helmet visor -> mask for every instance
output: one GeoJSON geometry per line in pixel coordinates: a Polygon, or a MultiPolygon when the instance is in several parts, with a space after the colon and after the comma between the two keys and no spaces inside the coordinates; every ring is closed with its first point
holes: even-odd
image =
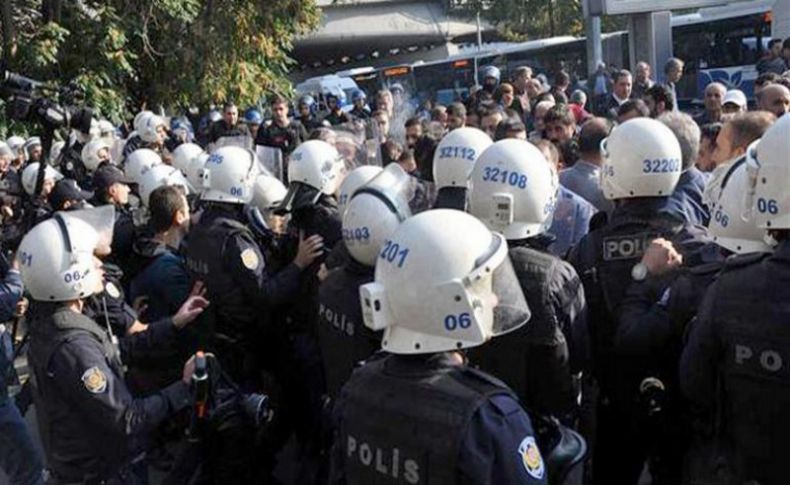
{"type": "Polygon", "coordinates": [[[242,148],[246,150],[252,150],[254,143],[253,138],[249,135],[240,135],[238,136],[232,136],[220,137],[215,143],[213,147],[213,151],[223,147],[230,146],[236,146],[242,148]]]}
{"type": "Polygon", "coordinates": [[[369,182],[355,191],[352,198],[358,194],[367,193],[375,196],[381,200],[403,221],[411,215],[410,202],[415,197],[415,185],[411,182],[411,178],[398,164],[391,164],[369,182]]]}
{"type": "Polygon", "coordinates": [[[96,231],[98,238],[95,253],[100,256],[110,255],[115,221],[115,209],[113,205],[109,204],[98,207],[72,211],[66,211],[57,213],[65,219],[72,218],[81,220],[89,225],[96,231]]]}
{"type": "Polygon", "coordinates": [[[475,269],[466,279],[466,283],[481,299],[494,298],[494,302],[486,302],[485,307],[493,306],[493,315],[490,335],[494,337],[518,329],[529,321],[531,314],[509,256],[506,242],[503,236],[497,233],[493,233],[492,243],[487,253],[479,258],[475,269]],[[489,274],[491,283],[490,294],[484,287],[489,274]]]}
{"type": "Polygon", "coordinates": [[[282,151],[278,148],[258,145],[255,148],[256,157],[258,161],[262,173],[274,176],[280,181],[284,181],[283,158],[282,151]]]}

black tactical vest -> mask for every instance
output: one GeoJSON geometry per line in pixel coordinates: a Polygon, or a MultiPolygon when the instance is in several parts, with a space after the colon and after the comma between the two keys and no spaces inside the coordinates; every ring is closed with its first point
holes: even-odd
{"type": "Polygon", "coordinates": [[[321,285],[319,291],[319,311],[318,336],[323,358],[328,394],[334,398],[348,379],[357,363],[368,358],[380,348],[381,332],[373,332],[364,325],[359,297],[359,286],[373,281],[373,268],[366,267],[352,260],[343,267],[333,271],[321,285]]]}
{"type": "Polygon", "coordinates": [[[624,215],[589,233],[580,244],[588,245],[589,261],[584,261],[581,268],[577,265],[577,269],[584,285],[588,308],[588,323],[592,344],[593,366],[604,393],[612,397],[616,390],[623,399],[630,399],[638,386],[638,381],[651,364],[647,355],[643,358],[632,356],[616,356],[614,342],[618,324],[617,312],[627,289],[633,281],[631,274],[634,266],[640,262],[645,250],[653,239],[661,237],[671,240],[675,239],[684,227],[683,222],[665,214],[631,214],[624,215]]]}
{"type": "Polygon", "coordinates": [[[489,396],[510,392],[504,384],[486,374],[464,367],[430,366],[427,362],[423,372],[413,372],[408,375],[394,375],[389,369],[390,359],[404,359],[409,357],[388,356],[373,360],[356,370],[343,390],[339,407],[342,417],[338,446],[343,450],[345,475],[348,485],[391,484],[419,484],[444,485],[457,483],[457,462],[460,448],[472,417],[489,396]]]}
{"type": "MultiPolygon", "coordinates": [[[[500,378],[513,389],[526,407],[542,414],[558,415],[572,408],[574,397],[567,342],[560,326],[556,303],[567,299],[552,293],[551,279],[558,276],[558,267],[568,265],[554,256],[529,247],[519,246],[510,249],[509,255],[532,315],[528,323],[515,331],[492,340],[485,345],[469,350],[470,361],[485,371],[500,378]]],[[[562,288],[562,291],[580,292],[580,285],[573,288],[562,288]]]]}
{"type": "MultiPolygon", "coordinates": [[[[75,337],[88,334],[102,346],[107,364],[120,382],[124,379],[120,359],[106,332],[92,320],[65,308],[59,308],[52,313],[44,314],[32,323],[31,345],[28,356],[33,373],[35,404],[38,422],[49,466],[60,479],[80,480],[87,476],[100,477],[109,477],[123,465],[128,456],[127,441],[120,435],[111,438],[98,436],[99,431],[94,431],[75,410],[69,399],[61,389],[64,384],[57,381],[63,377],[50,372],[50,361],[60,346],[69,344],[75,337]]],[[[69,383],[75,388],[75,392],[86,392],[76,388],[81,382],[69,383]]]]}
{"type": "MultiPolygon", "coordinates": [[[[237,234],[247,234],[251,243],[254,239],[248,228],[240,222],[229,217],[217,216],[200,223],[190,231],[187,249],[186,265],[192,281],[204,281],[207,291],[207,297],[211,304],[199,318],[197,323],[204,338],[209,338],[214,333],[231,342],[241,342],[250,330],[257,318],[260,309],[247,298],[224,263],[227,241],[237,234]]],[[[205,340],[201,345],[210,345],[205,340]]],[[[206,213],[204,219],[211,214],[206,213]]]]}
{"type": "Polygon", "coordinates": [[[710,317],[721,349],[719,354],[720,390],[720,403],[725,434],[735,449],[735,468],[741,481],[756,480],[762,483],[785,483],[787,479],[787,466],[781,458],[789,452],[790,414],[786,411],[790,405],[790,260],[788,243],[784,243],[784,254],[780,255],[781,245],[775,255],[751,254],[730,258],[718,280],[710,317]]]}

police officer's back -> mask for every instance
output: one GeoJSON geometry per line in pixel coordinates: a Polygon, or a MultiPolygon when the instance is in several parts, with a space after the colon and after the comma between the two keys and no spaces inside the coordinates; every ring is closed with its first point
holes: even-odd
{"type": "MultiPolygon", "coordinates": [[[[102,290],[102,271],[93,251],[107,251],[109,237],[97,227],[112,227],[112,220],[101,222],[94,212],[80,211],[59,214],[33,228],[22,242],[18,253],[23,279],[36,307],[29,356],[35,384],[35,400],[39,424],[51,472],[56,482],[77,483],[112,480],[122,483],[132,483],[133,462],[142,453],[146,434],[169,415],[190,404],[190,393],[186,383],[191,376],[193,365],[184,366],[184,379],[145,398],[133,398],[125,386],[122,364],[108,330],[81,314],[84,298],[102,290]]],[[[191,321],[208,303],[195,296],[184,317],[191,321]]]]}
{"type": "Polygon", "coordinates": [[[563,417],[575,408],[575,394],[572,374],[579,372],[579,362],[573,362],[576,368],[571,370],[572,360],[583,360],[583,349],[574,349],[573,343],[584,341],[580,336],[585,333],[585,302],[580,280],[573,267],[547,252],[545,233],[551,223],[558,186],[557,176],[538,149],[527,141],[508,139],[494,143],[480,155],[470,176],[471,190],[468,210],[493,230],[500,232],[508,239],[510,257],[523,292],[532,312],[531,324],[470,352],[470,360],[484,370],[500,377],[512,387],[527,408],[543,414],[563,417]],[[507,174],[506,184],[501,182],[503,173],[507,174]],[[511,176],[515,183],[509,184],[511,176]]]}
{"type": "MultiPolygon", "coordinates": [[[[343,240],[342,245],[347,249],[348,257],[342,266],[331,272],[321,284],[319,291],[319,313],[318,334],[324,365],[328,396],[335,398],[357,364],[371,356],[381,345],[381,332],[375,332],[364,326],[359,296],[359,286],[373,281],[374,267],[382,247],[402,221],[411,215],[406,192],[409,187],[409,176],[398,165],[389,165],[385,171],[352,192],[351,199],[345,206],[343,221],[343,240]]],[[[353,183],[358,171],[370,172],[369,167],[360,167],[350,174],[340,187],[341,198],[349,192],[348,183],[353,183]]]]}
{"type": "Polygon", "coordinates": [[[731,452],[726,462],[738,482],[753,481],[769,484],[786,483],[787,471],[783,458],[788,450],[787,440],[790,424],[786,410],[790,402],[790,390],[786,376],[790,337],[787,303],[790,299],[790,246],[786,180],[790,173],[790,160],[787,155],[787,141],[790,137],[790,119],[786,116],[779,119],[749,151],[755,162],[749,162],[751,192],[744,209],[778,243],[773,254],[757,253],[732,258],[706,295],[690,333],[681,361],[681,385],[684,392],[692,401],[720,417],[718,433],[720,444],[731,452]]]}
{"type": "Polygon", "coordinates": [[[405,221],[384,245],[377,263],[375,282],[360,287],[365,323],[373,330],[384,330],[381,349],[392,354],[374,357],[356,371],[343,389],[335,411],[339,423],[332,455],[331,483],[365,484],[372,483],[495,483],[500,484],[547,483],[547,473],[528,418],[509,389],[497,379],[466,366],[460,349],[480,345],[490,337],[525,324],[530,315],[521,291],[507,291],[517,286],[507,255],[505,239],[487,230],[479,221],[459,211],[433,209],[405,221]]]}
{"type": "MultiPolygon", "coordinates": [[[[681,168],[681,152],[679,144],[673,133],[658,121],[647,119],[633,119],[615,128],[603,144],[605,160],[602,170],[602,187],[606,198],[615,200],[615,210],[604,224],[594,222],[607,218],[602,212],[596,215],[591,224],[596,226],[572,251],[569,258],[583,281],[588,309],[593,374],[601,388],[596,414],[599,432],[594,452],[596,483],[637,483],[647,449],[642,443],[655,439],[655,434],[644,432],[644,409],[636,404],[640,394],[640,385],[650,364],[649,356],[632,353],[623,354],[615,349],[614,340],[617,330],[617,314],[634,268],[651,240],[660,237],[673,241],[682,252],[686,250],[681,242],[691,238],[683,221],[661,211],[679,179],[681,168]]],[[[679,463],[671,463],[677,470],[679,463]]]]}

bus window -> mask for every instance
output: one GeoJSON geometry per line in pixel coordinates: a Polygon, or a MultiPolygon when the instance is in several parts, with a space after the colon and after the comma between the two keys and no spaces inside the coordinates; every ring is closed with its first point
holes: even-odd
{"type": "Polygon", "coordinates": [[[744,16],[678,27],[673,30],[673,47],[675,56],[686,61],[685,75],[678,84],[677,90],[679,99],[702,99],[705,86],[714,81],[720,82],[729,88],[742,89],[747,96],[753,96],[753,83],[757,75],[755,65],[762,54],[765,45],[770,36],[770,23],[761,13],[744,16]]]}

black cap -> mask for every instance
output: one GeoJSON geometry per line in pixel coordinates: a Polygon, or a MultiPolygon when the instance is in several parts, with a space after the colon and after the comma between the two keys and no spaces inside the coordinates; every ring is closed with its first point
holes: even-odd
{"type": "Polygon", "coordinates": [[[105,165],[98,168],[94,174],[93,179],[93,186],[95,191],[99,194],[104,194],[113,184],[118,183],[126,184],[127,182],[124,173],[116,167],[111,165],[105,165]]]}
{"type": "Polygon", "coordinates": [[[93,193],[82,189],[74,179],[64,178],[56,183],[52,191],[49,196],[50,203],[55,210],[60,210],[65,202],[70,201],[85,201],[90,199],[93,197],[93,193]]]}

